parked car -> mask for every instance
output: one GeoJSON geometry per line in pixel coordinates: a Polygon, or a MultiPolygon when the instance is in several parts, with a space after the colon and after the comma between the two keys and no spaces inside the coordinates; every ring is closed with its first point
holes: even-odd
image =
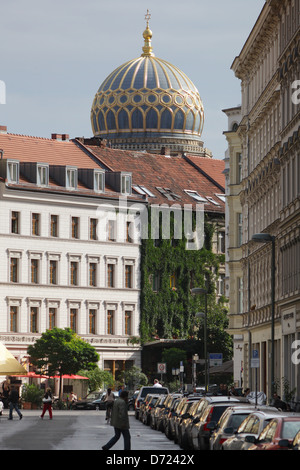
{"type": "Polygon", "coordinates": [[[162,432],[165,432],[166,423],[167,423],[168,416],[172,403],[178,395],[179,394],[169,394],[164,402],[163,402],[160,413],[158,414],[157,423],[157,429],[162,432]]]}
{"type": "Polygon", "coordinates": [[[171,440],[174,439],[175,433],[175,427],[174,420],[177,415],[177,409],[179,405],[182,398],[182,394],[174,400],[169,410],[167,422],[165,428],[165,434],[167,438],[171,440]]]}
{"type": "Polygon", "coordinates": [[[282,411],[276,410],[267,410],[263,411],[261,410],[257,410],[248,415],[239,427],[234,436],[226,440],[223,444],[223,450],[246,450],[253,444],[245,441],[246,436],[252,435],[257,438],[262,431],[271,420],[276,417],[284,415],[282,411]]]}
{"type": "Polygon", "coordinates": [[[137,391],[139,390],[135,391],[133,395],[129,398],[128,403],[128,410],[134,410],[135,408],[135,401],[137,397],[139,391],[137,391]]]}
{"type": "Polygon", "coordinates": [[[159,387],[147,386],[143,386],[139,391],[135,403],[135,418],[139,420],[139,411],[141,402],[146,395],[150,393],[159,394],[163,394],[168,395],[169,391],[167,387],[159,387]]]}
{"type": "Polygon", "coordinates": [[[288,450],[292,443],[295,436],[300,429],[300,415],[290,415],[273,418],[256,439],[253,435],[246,436],[245,441],[248,443],[252,444],[248,450],[288,450]]]}
{"type": "Polygon", "coordinates": [[[239,405],[241,402],[239,398],[231,396],[207,396],[202,398],[203,404],[198,406],[201,406],[201,412],[191,428],[191,438],[192,446],[194,450],[205,450],[209,449],[209,439],[211,434],[211,430],[209,429],[208,424],[212,421],[217,422],[227,407],[235,405],[239,405]]]}
{"type": "Polygon", "coordinates": [[[150,424],[150,414],[152,409],[157,401],[159,400],[160,396],[161,395],[148,394],[146,399],[146,403],[144,407],[143,416],[142,420],[143,424],[148,425],[150,424]]]}
{"type": "MultiPolygon", "coordinates": [[[[254,405],[243,403],[243,404],[231,407],[231,406],[226,409],[218,422],[211,422],[208,427],[213,431],[210,438],[210,450],[223,450],[223,444],[226,440],[235,435],[236,431],[247,416],[257,409],[254,405]]],[[[258,407],[263,410],[266,409],[276,410],[276,408],[268,407],[258,407]]]]}
{"type": "Polygon", "coordinates": [[[157,424],[158,418],[163,408],[164,401],[166,400],[168,395],[161,395],[159,399],[155,404],[150,413],[150,427],[153,429],[157,429],[157,424]]]}
{"type": "Polygon", "coordinates": [[[179,439],[180,427],[182,419],[189,415],[189,411],[191,407],[195,401],[198,401],[202,398],[198,396],[193,396],[191,395],[186,397],[182,398],[180,404],[178,408],[177,414],[174,419],[174,443],[178,443],[179,439]]]}
{"type": "Polygon", "coordinates": [[[4,407],[4,405],[0,397],[0,417],[2,415],[4,407]]]}
{"type": "Polygon", "coordinates": [[[103,392],[90,392],[86,397],[82,399],[77,401],[73,406],[73,408],[78,410],[81,409],[96,409],[96,405],[92,405],[95,400],[101,400],[104,394],[103,392]]]}
{"type": "Polygon", "coordinates": [[[300,430],[295,436],[292,443],[289,447],[289,450],[300,450],[300,430]]]}
{"type": "Polygon", "coordinates": [[[200,399],[203,398],[199,396],[198,399],[194,401],[189,410],[182,418],[181,422],[179,426],[178,439],[178,443],[182,449],[186,449],[190,448],[191,444],[188,435],[191,426],[195,421],[201,412],[201,405],[204,405],[204,401],[200,399]]]}

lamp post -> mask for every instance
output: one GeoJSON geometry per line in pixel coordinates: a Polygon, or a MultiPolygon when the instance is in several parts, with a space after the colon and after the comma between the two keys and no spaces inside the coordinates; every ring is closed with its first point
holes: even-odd
{"type": "Polygon", "coordinates": [[[272,242],[271,265],[271,399],[273,399],[275,379],[274,364],[274,357],[275,335],[275,237],[267,233],[260,233],[252,235],[252,241],[259,243],[267,243],[272,242]]]}
{"type": "MultiPolygon", "coordinates": [[[[204,295],[205,297],[205,302],[204,323],[204,350],[205,370],[205,392],[207,392],[208,382],[208,374],[207,353],[207,290],[203,288],[192,288],[191,290],[191,294],[194,295],[204,295]]],[[[202,315],[203,314],[199,313],[195,315],[201,317],[202,315]]]]}

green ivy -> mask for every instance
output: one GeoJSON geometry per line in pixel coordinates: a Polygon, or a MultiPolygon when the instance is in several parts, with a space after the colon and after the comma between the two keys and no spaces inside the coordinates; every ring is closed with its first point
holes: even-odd
{"type": "MultiPolygon", "coordinates": [[[[193,337],[195,328],[195,314],[199,311],[204,310],[204,296],[192,296],[190,292],[191,287],[206,287],[208,291],[208,300],[209,310],[213,310],[216,300],[215,294],[220,264],[225,262],[224,256],[212,253],[212,242],[215,226],[207,218],[204,225],[205,239],[203,248],[199,250],[186,250],[186,239],[174,240],[160,238],[157,244],[152,238],[142,241],[141,250],[141,314],[140,331],[141,343],[157,338],[182,338],[187,339],[193,337]],[[176,285],[174,291],[170,286],[170,278],[174,273],[176,278],[176,285]],[[157,290],[153,291],[152,280],[157,275],[159,280],[157,290]]],[[[174,228],[174,219],[171,215],[171,238],[174,228]]]]}

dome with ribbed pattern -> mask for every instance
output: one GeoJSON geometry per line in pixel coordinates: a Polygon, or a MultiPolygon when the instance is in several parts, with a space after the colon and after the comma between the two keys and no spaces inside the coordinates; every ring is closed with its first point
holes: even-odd
{"type": "Polygon", "coordinates": [[[151,42],[152,32],[147,28],[143,34],[145,41],[142,55],[136,59],[130,60],[117,68],[104,80],[94,98],[91,113],[91,122],[94,136],[108,140],[112,147],[123,148],[145,148],[149,151],[157,151],[163,146],[172,147],[184,151],[183,145],[202,146],[201,137],[204,119],[204,112],[202,102],[197,89],[191,80],[178,68],[164,60],[155,57],[152,51],[151,42]]]}

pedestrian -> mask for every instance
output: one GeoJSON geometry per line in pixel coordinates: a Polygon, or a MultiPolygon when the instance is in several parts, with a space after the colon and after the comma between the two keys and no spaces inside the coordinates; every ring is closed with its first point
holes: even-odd
{"type": "Polygon", "coordinates": [[[17,390],[16,390],[14,386],[12,386],[11,389],[8,399],[9,401],[9,418],[7,419],[12,420],[13,418],[13,409],[15,409],[15,410],[19,416],[19,419],[22,419],[22,414],[18,407],[19,399],[19,394],[17,390]]]}
{"type": "Polygon", "coordinates": [[[153,387],[162,387],[162,385],[160,384],[158,379],[156,379],[155,378],[153,387]]]}
{"type": "Polygon", "coordinates": [[[49,418],[52,419],[52,393],[50,388],[47,388],[46,392],[42,401],[43,401],[43,409],[42,413],[40,417],[43,419],[44,416],[46,411],[50,412],[49,413],[49,418]]]}
{"type": "Polygon", "coordinates": [[[108,425],[110,422],[111,414],[114,402],[115,396],[114,398],[114,394],[111,390],[111,388],[108,388],[105,396],[104,401],[106,404],[106,419],[108,425]]]}
{"type": "Polygon", "coordinates": [[[77,396],[72,390],[71,397],[71,402],[70,409],[73,409],[73,405],[75,405],[77,401],[77,396]]]}
{"type": "Polygon", "coordinates": [[[276,394],[278,393],[274,393],[273,398],[273,406],[280,410],[285,411],[287,410],[287,406],[285,402],[282,399],[281,401],[281,397],[276,394]]]}
{"type": "Polygon", "coordinates": [[[124,450],[131,450],[131,438],[129,429],[128,404],[128,391],[122,391],[119,397],[115,401],[112,409],[111,420],[111,424],[114,428],[115,435],[113,437],[106,445],[102,446],[102,450],[109,450],[119,439],[122,433],[124,440],[124,450]]]}

